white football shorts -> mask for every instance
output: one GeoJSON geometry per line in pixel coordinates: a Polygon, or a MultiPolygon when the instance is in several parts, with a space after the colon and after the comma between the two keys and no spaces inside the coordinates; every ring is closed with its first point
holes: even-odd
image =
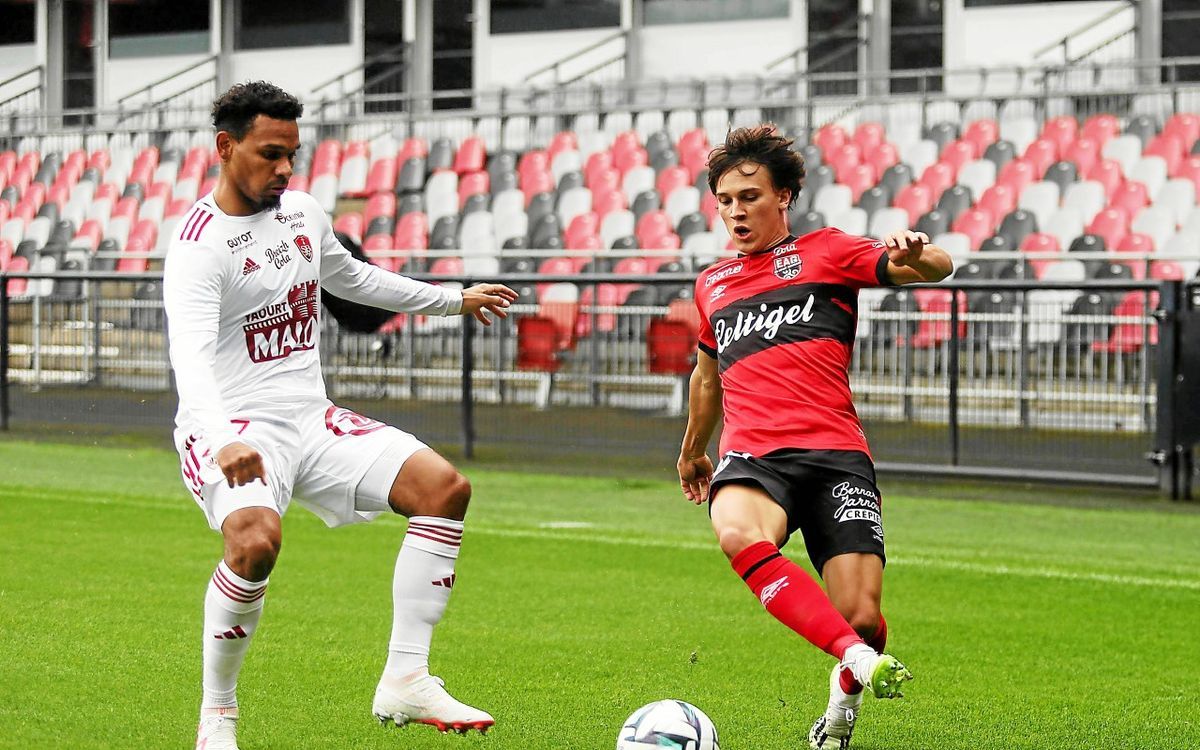
{"type": "Polygon", "coordinates": [[[325,401],[289,407],[274,405],[268,410],[240,413],[231,418],[241,440],[261,454],[268,479],[266,485],[258,481],[230,488],[215,459],[215,454],[203,433],[179,428],[174,432],[184,484],[205,514],[211,528],[219,531],[228,514],[246,507],[269,507],[284,515],[292,497],[331,527],[370,520],[390,508],[387,499],[389,487],[358,486],[371,466],[385,454],[395,459],[397,473],[409,457],[427,446],[411,434],[325,401]]]}

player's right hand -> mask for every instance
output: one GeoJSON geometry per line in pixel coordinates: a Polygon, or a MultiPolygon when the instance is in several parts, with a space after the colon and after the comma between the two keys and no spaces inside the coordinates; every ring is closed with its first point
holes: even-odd
{"type": "Polygon", "coordinates": [[[702,504],[707,501],[710,483],[714,469],[711,459],[706,454],[698,457],[688,457],[681,455],[677,464],[677,468],[680,479],[681,489],[686,499],[698,505],[702,504]]]}
{"type": "Polygon", "coordinates": [[[488,315],[489,311],[498,317],[505,318],[507,314],[504,309],[517,301],[518,297],[517,292],[502,284],[478,284],[462,290],[463,300],[461,310],[461,315],[472,315],[484,325],[491,325],[491,320],[488,315]]]}
{"type": "Polygon", "coordinates": [[[218,451],[216,459],[219,467],[225,476],[229,487],[239,486],[248,484],[257,479],[266,485],[266,474],[261,455],[247,444],[240,442],[234,442],[225,446],[218,451]]]}

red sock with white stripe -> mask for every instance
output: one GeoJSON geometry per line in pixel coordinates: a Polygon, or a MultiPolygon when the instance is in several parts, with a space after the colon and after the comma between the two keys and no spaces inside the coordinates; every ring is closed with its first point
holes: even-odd
{"type": "Polygon", "coordinates": [[[394,618],[385,675],[397,679],[428,666],[429,650],[434,626],[440,621],[447,605],[455,579],[454,567],[461,543],[464,522],[439,517],[414,516],[409,519],[408,529],[396,562],[393,585],[394,618]]]}
{"type": "Polygon", "coordinates": [[[241,578],[221,560],[211,578],[206,592],[203,652],[203,708],[219,708],[236,706],[236,686],[238,675],[251,639],[261,616],[267,580],[255,582],[241,578]]]}
{"type": "MultiPolygon", "coordinates": [[[[862,691],[863,687],[857,680],[849,667],[843,667],[839,674],[839,683],[843,692],[848,695],[853,695],[862,691]]],[[[879,624],[874,635],[866,643],[877,652],[884,653],[887,639],[887,624],[881,613],[879,620],[879,624]]]]}
{"type": "Polygon", "coordinates": [[[772,615],[788,627],[824,651],[841,661],[847,648],[864,642],[831,603],[825,591],[800,567],[782,555],[776,546],[768,542],[758,542],[741,551],[730,561],[733,567],[772,615]]]}

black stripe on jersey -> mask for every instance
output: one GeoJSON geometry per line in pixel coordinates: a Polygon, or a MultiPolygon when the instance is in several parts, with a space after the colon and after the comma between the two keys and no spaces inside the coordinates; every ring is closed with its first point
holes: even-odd
{"type": "Polygon", "coordinates": [[[833,339],[848,345],[853,345],[856,323],[857,301],[855,291],[842,285],[814,283],[785,286],[733,302],[713,314],[711,320],[719,354],[719,370],[724,370],[740,360],[777,345],[783,345],[818,339],[833,339]]]}
{"type": "Polygon", "coordinates": [[[895,282],[891,280],[890,275],[888,272],[889,260],[888,252],[884,251],[878,261],[876,267],[876,277],[881,286],[896,286],[895,282]]]}

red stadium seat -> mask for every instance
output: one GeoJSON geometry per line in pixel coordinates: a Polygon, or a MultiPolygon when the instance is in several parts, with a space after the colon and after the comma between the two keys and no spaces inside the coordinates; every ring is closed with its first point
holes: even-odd
{"type": "Polygon", "coordinates": [[[1143,156],[1158,156],[1166,160],[1168,173],[1174,173],[1185,158],[1186,152],[1183,142],[1178,136],[1164,133],[1151,140],[1144,152],[1143,156]]]}
{"type": "Polygon", "coordinates": [[[608,151],[602,151],[591,154],[587,159],[583,169],[585,180],[585,185],[591,187],[596,177],[596,173],[605,170],[611,170],[616,168],[613,165],[612,154],[608,151]]]}
{"type": "Polygon", "coordinates": [[[1087,179],[1099,182],[1103,185],[1106,197],[1110,198],[1124,181],[1124,176],[1120,163],[1114,160],[1100,159],[1088,174],[1087,179]]]}
{"type": "Polygon", "coordinates": [[[462,174],[458,184],[459,210],[464,207],[468,197],[479,194],[487,194],[490,189],[490,177],[488,172],[484,171],[476,171],[462,174]]]}
{"type": "Polygon", "coordinates": [[[0,240],[0,271],[6,270],[13,255],[13,249],[10,243],[6,240],[0,240]]]}
{"type": "Polygon", "coordinates": [[[1030,162],[1023,159],[1013,159],[1002,168],[997,178],[996,184],[1007,185],[1018,197],[1027,185],[1040,179],[1041,173],[1036,173],[1036,167],[1030,162]]]}
{"type": "Polygon", "coordinates": [[[692,183],[686,168],[679,166],[670,166],[658,172],[656,179],[656,188],[664,205],[676,188],[688,186],[692,183]]]}
{"type": "Polygon", "coordinates": [[[1116,248],[1128,232],[1129,224],[1129,216],[1123,209],[1109,206],[1098,213],[1086,229],[1086,233],[1100,236],[1104,239],[1106,248],[1116,248]]]}
{"type": "Polygon", "coordinates": [[[366,183],[366,190],[369,196],[384,192],[391,192],[396,184],[397,172],[397,163],[394,157],[386,157],[374,161],[370,166],[366,183]]]}
{"type": "MultiPolygon", "coordinates": [[[[1060,245],[1057,236],[1046,233],[1031,233],[1025,237],[1020,246],[1021,252],[1048,253],[1055,253],[1060,252],[1060,245]]],[[[1045,268],[1057,261],[1051,259],[1043,258],[1041,259],[1029,259],[1028,262],[1034,274],[1035,278],[1040,279],[1045,268]]]]}
{"type": "Polygon", "coordinates": [[[934,204],[933,192],[929,186],[921,183],[913,183],[900,190],[895,199],[893,205],[904,210],[908,213],[910,226],[914,226],[920,217],[931,210],[934,204]]]}
{"type": "Polygon", "coordinates": [[[358,243],[362,242],[365,226],[364,218],[362,214],[358,212],[347,212],[336,218],[333,224],[334,230],[341,232],[351,237],[358,243]]]}
{"type": "Polygon", "coordinates": [[[614,152],[613,159],[613,166],[624,176],[629,170],[637,167],[649,165],[649,158],[645,149],[638,145],[636,148],[628,151],[614,152]]]}
{"type": "Polygon", "coordinates": [[[970,123],[963,134],[963,139],[972,143],[975,147],[977,156],[984,154],[987,148],[999,139],[999,124],[993,119],[980,119],[970,123]]]}
{"type": "Polygon", "coordinates": [[[516,367],[520,370],[529,370],[553,373],[557,371],[561,365],[559,358],[558,333],[555,321],[550,318],[539,315],[524,315],[517,320],[517,348],[516,367]]]}
{"type": "Polygon", "coordinates": [[[1032,165],[1035,179],[1041,179],[1051,165],[1057,161],[1059,151],[1058,146],[1054,141],[1042,138],[1033,142],[1027,148],[1022,158],[1032,165]]]}
{"type": "Polygon", "coordinates": [[[975,207],[962,212],[953,223],[952,231],[967,235],[970,240],[971,251],[977,251],[984,240],[993,234],[995,226],[995,219],[986,209],[975,207]]]}
{"type": "Polygon", "coordinates": [[[107,171],[111,164],[111,155],[107,149],[99,149],[92,152],[89,157],[86,166],[88,168],[97,168],[102,174],[107,171]]]}
{"type": "Polygon", "coordinates": [[[875,175],[875,179],[879,180],[887,169],[900,162],[900,157],[897,148],[891,143],[885,142],[880,144],[870,151],[866,152],[866,162],[873,168],[875,175]]]}
{"type": "Polygon", "coordinates": [[[94,220],[85,220],[76,234],[73,241],[86,241],[92,252],[95,252],[103,238],[103,230],[98,221],[94,220]]]}
{"type": "Polygon", "coordinates": [[[1063,153],[1063,159],[1076,164],[1078,175],[1084,175],[1089,173],[1100,158],[1100,144],[1092,138],[1082,137],[1073,142],[1063,153]]]}
{"type": "Polygon", "coordinates": [[[962,340],[966,335],[967,296],[963,294],[954,295],[951,291],[935,289],[917,289],[912,292],[918,307],[922,314],[916,331],[911,340],[911,347],[919,349],[937,348],[951,339],[951,327],[949,318],[952,297],[956,296],[959,316],[958,339],[962,340]],[[932,316],[938,316],[945,319],[932,319],[932,316]]]}
{"type": "Polygon", "coordinates": [[[886,141],[886,133],[884,125],[878,122],[864,122],[859,124],[855,130],[852,140],[859,148],[863,154],[868,154],[886,141]]]}
{"type": "MultiPolygon", "coordinates": [[[[21,279],[9,279],[7,291],[9,296],[19,296],[23,295],[27,292],[28,284],[28,280],[23,278],[21,279]]],[[[9,261],[6,270],[12,272],[26,272],[30,269],[28,259],[23,256],[14,256],[9,261]]]]}
{"type": "Polygon", "coordinates": [[[465,275],[465,265],[463,259],[459,257],[440,257],[433,261],[428,272],[433,275],[456,276],[461,276],[465,275]]]}
{"type": "Polygon", "coordinates": [[[555,346],[557,350],[568,350],[574,348],[579,311],[579,306],[578,302],[552,301],[545,301],[540,304],[538,315],[548,319],[553,322],[555,333],[555,346]]]}
{"type": "Polygon", "coordinates": [[[663,210],[656,210],[645,213],[638,219],[635,229],[635,235],[641,248],[649,247],[646,243],[650,238],[655,238],[673,230],[674,224],[669,214],[663,210]]]}
{"type": "Polygon", "coordinates": [[[680,321],[654,317],[649,323],[646,334],[647,346],[647,367],[649,372],[656,374],[685,375],[691,372],[694,365],[694,354],[697,348],[697,339],[685,323],[680,321]]]}
{"type": "Polygon", "coordinates": [[[550,163],[547,153],[543,150],[534,149],[526,152],[519,158],[517,166],[517,171],[519,178],[524,179],[527,174],[538,173],[550,173],[550,163]]]}
{"type": "MultiPolygon", "coordinates": [[[[611,308],[620,307],[639,284],[634,283],[624,284],[600,284],[595,287],[598,307],[611,308]]],[[[592,328],[592,320],[595,319],[595,327],[598,332],[607,333],[616,329],[617,317],[616,312],[599,312],[594,314],[580,313],[577,323],[576,334],[579,339],[590,335],[592,328]]],[[[581,308],[592,308],[593,287],[588,285],[581,290],[579,303],[581,308]]],[[[625,260],[636,260],[627,258],[625,260]]]]}
{"type": "Polygon", "coordinates": [[[1200,139],[1200,116],[1190,113],[1176,113],[1169,118],[1163,129],[1163,133],[1177,137],[1182,143],[1186,152],[1190,150],[1197,139],[1200,139]]]}
{"type": "Polygon", "coordinates": [[[428,144],[425,139],[418,137],[409,137],[401,146],[396,158],[398,164],[402,164],[410,158],[424,158],[428,156],[428,144]]]}
{"type": "MultiPolygon", "coordinates": [[[[304,192],[308,192],[310,184],[309,178],[303,175],[293,174],[288,183],[288,189],[304,192]]],[[[203,196],[212,190],[206,191],[202,188],[197,195],[203,196]]]]}
{"type": "MultiPolygon", "coordinates": [[[[643,241],[638,242],[644,250],[652,250],[656,251],[665,250],[679,250],[681,247],[681,240],[675,232],[671,230],[650,235],[643,241]]],[[[662,262],[666,262],[671,259],[663,258],[659,258],[662,262]]],[[[650,259],[652,266],[654,258],[650,259]]]]}
{"type": "Polygon", "coordinates": [[[932,203],[936,204],[944,191],[955,183],[955,175],[951,166],[939,161],[927,167],[920,178],[919,183],[927,187],[930,191],[932,203]]]}
{"type": "Polygon", "coordinates": [[[700,313],[693,300],[685,298],[671,300],[668,305],[667,320],[681,322],[686,326],[694,339],[698,336],[700,325],[700,313]]]}
{"type": "Polygon", "coordinates": [[[709,144],[706,131],[701,128],[696,128],[683,133],[680,137],[677,146],[677,151],[682,152],[688,150],[701,150],[706,152],[711,150],[709,144]]]}
{"type": "Polygon", "coordinates": [[[1123,183],[1110,198],[1110,205],[1123,209],[1128,216],[1136,216],[1139,211],[1150,203],[1147,186],[1140,182],[1130,180],[1123,183]]]}
{"type": "Polygon", "coordinates": [[[621,173],[614,168],[603,167],[592,170],[588,175],[585,175],[585,185],[595,193],[614,190],[620,190],[622,186],[621,173]]]}
{"type": "Polygon", "coordinates": [[[425,250],[428,246],[428,240],[429,228],[427,215],[423,212],[415,211],[401,216],[398,220],[394,236],[394,246],[401,249],[425,250]]]}
{"type": "Polygon", "coordinates": [[[689,175],[689,182],[696,180],[699,174],[707,168],[707,163],[709,151],[706,145],[703,149],[685,150],[680,151],[680,165],[687,170],[689,175]]]}
{"type": "Polygon", "coordinates": [[[188,198],[172,199],[167,205],[164,215],[165,219],[180,217],[184,215],[193,205],[194,201],[188,198]]]}
{"type": "Polygon", "coordinates": [[[1113,316],[1123,320],[1113,326],[1108,340],[1096,342],[1092,345],[1092,351],[1109,354],[1130,354],[1138,352],[1148,343],[1152,345],[1157,344],[1157,323],[1147,315],[1157,305],[1156,294],[1152,294],[1149,307],[1147,303],[1146,292],[1134,291],[1126,294],[1113,310],[1113,316]]]}
{"type": "Polygon", "coordinates": [[[1072,145],[1079,135],[1079,127],[1078,122],[1074,117],[1064,115],[1047,120],[1042,129],[1041,138],[1049,140],[1055,144],[1057,155],[1065,154],[1068,148],[1072,145]]]}
{"type": "Polygon", "coordinates": [[[839,181],[851,189],[852,202],[857,203],[864,192],[876,184],[876,175],[873,167],[866,164],[858,164],[850,169],[847,173],[839,177],[839,181]]]}
{"type": "Polygon", "coordinates": [[[1164,260],[1156,260],[1151,262],[1149,277],[1156,280],[1177,280],[1181,281],[1186,279],[1186,273],[1182,266],[1176,261],[1164,260]]]}
{"type": "Polygon", "coordinates": [[[365,238],[362,247],[363,253],[373,264],[390,271],[395,272],[399,271],[407,259],[392,254],[395,249],[393,238],[386,235],[379,234],[365,238]]]}
{"type": "Polygon", "coordinates": [[[949,143],[943,148],[940,158],[941,163],[950,165],[956,178],[965,164],[977,158],[974,144],[969,141],[957,140],[949,143]]]}
{"type": "Polygon", "coordinates": [[[396,197],[392,191],[375,193],[368,199],[364,211],[364,223],[369,225],[372,220],[380,216],[395,218],[397,204],[396,197]]]}
{"type": "Polygon", "coordinates": [[[137,199],[132,197],[126,197],[119,200],[113,208],[110,218],[114,219],[121,217],[128,218],[131,223],[137,215],[139,206],[137,199]]]}
{"type": "Polygon", "coordinates": [[[838,182],[843,182],[845,177],[852,169],[860,164],[862,159],[862,153],[858,146],[852,143],[848,143],[836,149],[826,152],[825,163],[829,165],[835,172],[838,182]]]}
{"type": "Polygon", "coordinates": [[[112,183],[102,183],[97,186],[93,196],[93,201],[105,199],[112,201],[114,204],[120,198],[120,191],[116,185],[112,183]]]}
{"type": "Polygon", "coordinates": [[[70,187],[63,185],[56,182],[49,190],[47,196],[47,202],[58,206],[61,212],[65,207],[69,197],[70,187]]]}
{"type": "Polygon", "coordinates": [[[1017,208],[1018,197],[1007,184],[996,184],[986,189],[978,201],[977,206],[988,211],[994,217],[1004,217],[1017,208]]]}
{"type": "Polygon", "coordinates": [[[600,216],[594,212],[587,212],[575,216],[570,222],[564,234],[564,241],[569,249],[580,249],[572,247],[572,243],[577,243],[586,237],[594,236],[598,237],[600,228],[600,216]]]}
{"type": "Polygon", "coordinates": [[[813,135],[812,142],[820,148],[824,157],[828,161],[825,155],[830,155],[850,141],[844,129],[840,126],[835,124],[830,124],[822,127],[813,135]]]}
{"type": "Polygon", "coordinates": [[[1102,148],[1110,139],[1120,133],[1120,122],[1116,116],[1109,114],[1099,114],[1091,117],[1085,123],[1081,135],[1094,141],[1102,148]]]}
{"type": "MultiPolygon", "coordinates": [[[[1131,232],[1123,237],[1120,242],[1115,248],[1116,252],[1123,253],[1153,254],[1156,251],[1154,239],[1150,236],[1145,234],[1131,232]]],[[[1145,263],[1139,263],[1140,266],[1145,267],[1145,263]]]]}
{"type": "Polygon", "coordinates": [[[486,150],[483,140],[477,136],[468,136],[460,144],[453,161],[453,171],[461,175],[483,170],[486,165],[486,150]]]}
{"type": "Polygon", "coordinates": [[[46,185],[41,182],[31,182],[25,189],[22,195],[21,201],[32,205],[35,211],[40,208],[45,202],[48,190],[46,185]]]}
{"type": "Polygon", "coordinates": [[[520,187],[525,197],[525,205],[528,206],[534,196],[540,193],[549,192],[553,192],[556,186],[552,174],[548,171],[541,172],[532,172],[520,178],[520,187]]]}
{"type": "MultiPolygon", "coordinates": [[[[570,276],[577,275],[590,260],[587,256],[553,256],[542,261],[538,268],[538,275],[543,276],[570,276]]],[[[548,288],[556,282],[541,282],[536,285],[539,300],[548,288]]]]}
{"type": "Polygon", "coordinates": [[[564,151],[569,151],[578,150],[578,141],[575,133],[571,131],[559,131],[553,136],[547,149],[547,153],[551,163],[557,155],[564,151]]]}
{"type": "Polygon", "coordinates": [[[1197,189],[1197,194],[1200,195],[1200,156],[1191,156],[1182,162],[1177,170],[1171,175],[1174,177],[1187,179],[1193,182],[1197,189]]]}
{"type": "Polygon", "coordinates": [[[606,191],[599,192],[593,191],[593,210],[599,218],[603,219],[603,217],[612,211],[626,209],[628,205],[625,194],[619,189],[613,188],[606,191]]]}
{"type": "Polygon", "coordinates": [[[610,149],[615,159],[618,154],[633,151],[642,148],[642,143],[639,134],[633,130],[629,130],[618,133],[614,138],[610,149]]]}

